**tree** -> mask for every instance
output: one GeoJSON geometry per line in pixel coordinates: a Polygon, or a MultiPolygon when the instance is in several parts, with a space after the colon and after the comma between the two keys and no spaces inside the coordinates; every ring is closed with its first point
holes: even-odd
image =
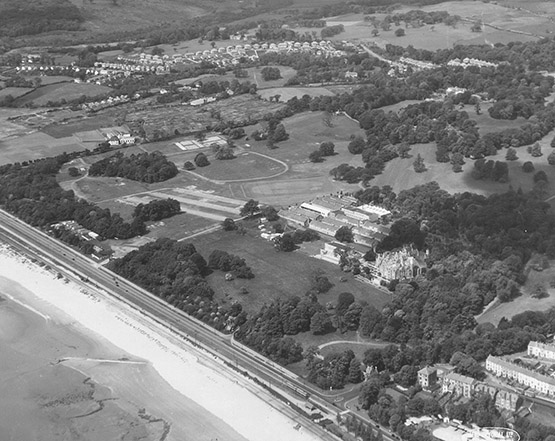
{"type": "Polygon", "coordinates": [[[353,358],[350,363],[347,378],[346,378],[349,383],[356,384],[360,383],[362,381],[363,377],[361,369],[361,365],[360,361],[356,358],[353,358]]]}
{"type": "Polygon", "coordinates": [[[267,66],[263,68],[262,67],[261,73],[263,80],[266,81],[276,80],[281,78],[281,73],[279,69],[280,68],[267,66]]]}
{"type": "Polygon", "coordinates": [[[332,330],[333,328],[330,316],[328,314],[326,311],[321,311],[316,313],[311,317],[310,324],[310,329],[313,334],[317,335],[321,335],[326,333],[332,330]]]}
{"type": "Polygon", "coordinates": [[[331,112],[325,111],[324,112],[322,116],[322,120],[323,124],[327,127],[333,127],[333,115],[331,112]]]}
{"type": "Polygon", "coordinates": [[[532,162],[528,161],[522,165],[522,168],[523,172],[528,173],[534,172],[535,168],[532,162]]]}
{"type": "Polygon", "coordinates": [[[240,215],[244,217],[251,217],[253,216],[260,211],[259,202],[255,200],[251,199],[247,201],[240,211],[240,215]]]}
{"type": "Polygon", "coordinates": [[[547,297],[549,295],[544,285],[540,283],[538,283],[534,285],[534,286],[531,293],[531,296],[535,298],[540,299],[547,297]]]}
{"type": "Polygon", "coordinates": [[[399,144],[397,148],[397,152],[400,158],[403,159],[409,158],[410,146],[408,142],[403,141],[399,144]]]}
{"type": "Polygon", "coordinates": [[[419,152],[414,162],[413,163],[414,171],[418,173],[421,173],[426,171],[427,169],[423,159],[419,152]]]}
{"type": "Polygon", "coordinates": [[[540,144],[537,141],[533,146],[529,147],[528,147],[527,151],[534,157],[538,157],[542,156],[542,153],[540,144]]]}
{"type": "Polygon", "coordinates": [[[367,380],[361,387],[359,397],[359,404],[363,409],[368,410],[372,404],[377,403],[381,387],[381,383],[378,377],[374,376],[367,380]]]}
{"type": "Polygon", "coordinates": [[[331,156],[335,155],[335,151],[334,150],[335,146],[333,142],[324,142],[320,144],[319,148],[319,152],[320,152],[322,156],[331,156]]]}
{"type": "Polygon", "coordinates": [[[406,35],[405,30],[403,28],[399,28],[395,30],[395,36],[397,37],[401,37],[406,35]]]}
{"type": "Polygon", "coordinates": [[[358,136],[357,136],[348,144],[348,149],[351,154],[361,154],[365,148],[366,147],[366,143],[362,137],[358,136]]]}
{"type": "Polygon", "coordinates": [[[322,153],[318,150],[313,150],[309,155],[309,160],[314,163],[319,163],[324,161],[324,159],[322,153]]]}
{"type": "Polygon", "coordinates": [[[551,140],[550,145],[553,149],[554,147],[555,149],[555,137],[551,140]]]}
{"type": "Polygon", "coordinates": [[[482,32],[482,27],[480,22],[478,21],[477,21],[472,25],[471,30],[473,32],[482,32]]]}
{"type": "MultiPolygon", "coordinates": [[[[507,151],[505,158],[505,159],[509,161],[513,161],[518,159],[518,157],[514,148],[510,147],[507,151]]],[[[554,155],[554,159],[555,161],[555,157],[554,155]]]]}
{"type": "Polygon", "coordinates": [[[283,235],[274,239],[275,248],[279,251],[286,252],[290,252],[294,251],[297,247],[293,238],[290,234],[283,234],[283,235]]]}
{"type": "Polygon", "coordinates": [[[341,226],[336,232],[334,237],[339,241],[345,243],[352,243],[354,239],[352,229],[347,226],[341,226]]]}
{"type": "Polygon", "coordinates": [[[234,153],[232,148],[225,146],[219,146],[215,155],[215,158],[219,160],[227,160],[234,159],[235,157],[234,153]]]}
{"type": "Polygon", "coordinates": [[[266,218],[268,221],[273,222],[278,220],[279,218],[278,211],[272,206],[265,206],[261,211],[262,216],[266,218]]]}
{"type": "Polygon", "coordinates": [[[279,123],[272,132],[269,136],[269,138],[272,142],[276,143],[282,141],[287,140],[289,136],[285,129],[284,125],[280,123],[279,123]]]}
{"type": "Polygon", "coordinates": [[[194,161],[197,167],[204,167],[210,165],[210,163],[207,157],[204,153],[200,152],[195,156],[194,161]]]}
{"type": "Polygon", "coordinates": [[[151,49],[151,54],[154,55],[160,56],[161,55],[164,53],[164,49],[160,47],[156,46],[157,47],[153,47],[152,51],[151,49]]]}
{"type": "Polygon", "coordinates": [[[80,175],[80,174],[79,170],[75,167],[70,167],[69,166],[68,171],[69,176],[74,177],[76,177],[80,175]]]}
{"type": "Polygon", "coordinates": [[[379,33],[378,29],[374,28],[373,28],[371,32],[371,33],[373,37],[377,37],[379,34],[379,33]]]}
{"type": "Polygon", "coordinates": [[[237,226],[234,220],[230,218],[225,218],[223,222],[222,223],[222,227],[224,231],[232,231],[237,230],[238,227],[237,226]]]}
{"type": "Polygon", "coordinates": [[[549,154],[547,159],[549,164],[551,165],[555,165],[555,151],[549,154]]]}
{"type": "Polygon", "coordinates": [[[548,182],[548,178],[546,173],[543,170],[539,170],[541,171],[536,172],[533,177],[534,183],[537,183],[541,181],[546,183],[548,182]]]}
{"type": "Polygon", "coordinates": [[[354,303],[355,299],[352,293],[348,292],[341,292],[338,297],[336,309],[336,313],[341,316],[345,314],[351,304],[354,303]]]}
{"type": "Polygon", "coordinates": [[[193,170],[195,169],[195,165],[190,161],[186,161],[184,164],[184,169],[187,170],[193,170]]]}

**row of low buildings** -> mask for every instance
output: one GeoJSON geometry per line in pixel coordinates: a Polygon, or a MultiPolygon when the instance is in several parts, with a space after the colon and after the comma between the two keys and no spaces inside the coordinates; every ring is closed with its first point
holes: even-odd
{"type": "Polygon", "coordinates": [[[473,58],[467,58],[462,59],[456,58],[447,62],[447,66],[458,66],[466,68],[473,66],[480,67],[491,67],[495,68],[498,67],[498,64],[477,59],[473,58]]]}
{"type": "Polygon", "coordinates": [[[555,397],[555,378],[551,376],[540,373],[523,365],[498,357],[490,355],[486,361],[486,369],[497,376],[512,380],[520,384],[550,397],[555,397]]]}
{"type": "Polygon", "coordinates": [[[501,387],[476,380],[476,379],[463,375],[454,372],[454,367],[449,365],[441,365],[432,367],[428,366],[418,371],[418,382],[423,389],[427,390],[441,388],[441,393],[450,395],[456,397],[461,397],[469,399],[476,394],[489,394],[492,398],[498,408],[508,410],[514,412],[520,407],[522,400],[518,394],[501,387]]]}

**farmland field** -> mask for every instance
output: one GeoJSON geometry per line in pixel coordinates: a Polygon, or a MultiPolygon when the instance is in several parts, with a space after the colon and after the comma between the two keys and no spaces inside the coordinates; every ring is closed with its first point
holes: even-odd
{"type": "Polygon", "coordinates": [[[109,127],[115,125],[115,120],[107,114],[97,115],[91,116],[87,116],[65,123],[66,122],[52,123],[41,129],[41,131],[55,138],[61,138],[70,136],[76,133],[81,132],[98,129],[104,127],[109,127]]]}
{"type": "Polygon", "coordinates": [[[59,75],[43,75],[39,76],[35,75],[30,75],[32,76],[27,76],[23,77],[29,80],[33,80],[33,79],[38,77],[42,86],[58,83],[65,82],[73,82],[74,78],[69,76],[59,75]]]}
{"type": "Polygon", "coordinates": [[[19,107],[32,103],[38,106],[46,105],[49,101],[56,102],[60,102],[63,98],[68,102],[72,100],[77,99],[83,95],[92,98],[104,95],[112,91],[109,87],[93,84],[79,83],[59,83],[42,86],[29,94],[17,100],[16,103],[19,107]]]}
{"type": "Polygon", "coordinates": [[[17,87],[7,87],[3,89],[0,89],[0,99],[4,98],[10,94],[13,98],[17,98],[30,92],[34,89],[33,88],[17,87]]]}

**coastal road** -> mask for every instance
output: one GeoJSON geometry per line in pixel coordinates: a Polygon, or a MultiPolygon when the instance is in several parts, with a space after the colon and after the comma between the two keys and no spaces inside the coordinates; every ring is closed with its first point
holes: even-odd
{"type": "MultiPolygon", "coordinates": [[[[183,336],[206,351],[223,360],[241,371],[247,371],[266,384],[288,392],[292,395],[294,390],[307,392],[313,401],[326,411],[331,420],[341,409],[330,403],[331,398],[319,393],[302,382],[296,375],[236,342],[228,335],[223,334],[174,307],[138,286],[124,279],[92,260],[39,230],[32,227],[4,211],[0,209],[0,240],[20,249],[45,261],[56,270],[65,275],[74,275],[90,286],[104,291],[129,305],[162,325],[183,336]]],[[[338,440],[334,436],[307,419],[303,423],[304,427],[316,434],[323,440],[338,440]]],[[[384,432],[384,440],[391,441],[390,435],[384,432]]],[[[299,415],[291,410],[298,420],[299,415]]]]}

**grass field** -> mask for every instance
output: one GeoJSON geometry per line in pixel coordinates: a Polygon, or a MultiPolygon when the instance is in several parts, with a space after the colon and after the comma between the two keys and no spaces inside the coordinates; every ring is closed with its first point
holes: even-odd
{"type": "MultiPolygon", "coordinates": [[[[320,194],[327,194],[339,191],[353,191],[359,188],[356,185],[333,181],[329,175],[329,170],[342,163],[351,163],[357,165],[363,165],[360,156],[352,156],[346,149],[351,135],[363,135],[362,130],[358,127],[358,123],[342,115],[334,116],[331,127],[326,126],[322,118],[322,112],[306,112],[286,119],[282,122],[290,136],[288,140],[278,143],[278,148],[269,150],[264,141],[258,142],[249,140],[246,148],[273,157],[286,163],[289,167],[289,171],[278,178],[267,181],[253,182],[229,186],[233,194],[242,197],[251,198],[280,206],[287,206],[293,203],[311,199],[320,194]],[[333,141],[337,155],[329,157],[322,163],[312,164],[308,159],[308,155],[324,141],[333,141]]],[[[257,127],[251,127],[248,133],[253,130],[257,127]]]]}
{"type": "MultiPolygon", "coordinates": [[[[57,75],[48,76],[46,75],[42,75],[38,77],[40,80],[40,84],[43,86],[51,84],[59,83],[64,82],[73,82],[74,78],[69,76],[57,75]]],[[[28,80],[32,80],[37,77],[36,75],[33,75],[29,76],[23,76],[28,80]]]]}
{"type": "Polygon", "coordinates": [[[264,178],[272,176],[285,171],[286,169],[284,165],[270,158],[262,156],[258,154],[245,152],[247,153],[239,153],[237,157],[231,160],[216,160],[213,155],[209,155],[210,165],[206,167],[197,167],[194,172],[209,179],[220,181],[235,181],[264,178]]]}
{"type": "Polygon", "coordinates": [[[10,139],[0,140],[0,164],[5,164],[55,156],[66,152],[83,151],[84,147],[71,138],[56,139],[40,132],[36,132],[10,139]]]}
{"type": "Polygon", "coordinates": [[[510,302],[504,303],[496,303],[477,318],[478,323],[483,323],[490,322],[496,325],[504,317],[509,318],[524,311],[545,311],[552,307],[555,307],[555,289],[550,288],[550,282],[555,276],[555,268],[552,261],[550,267],[541,272],[533,271],[528,274],[528,278],[525,284],[521,289],[522,295],[510,302]],[[547,288],[549,296],[542,299],[533,298],[530,294],[534,286],[539,283],[547,288]]]}
{"type": "Polygon", "coordinates": [[[273,88],[263,89],[258,91],[258,95],[264,99],[269,100],[276,95],[280,95],[280,101],[285,102],[289,100],[294,97],[300,98],[305,95],[308,95],[312,97],[323,96],[333,96],[336,94],[324,87],[280,87],[278,88],[273,88]]]}
{"type": "Polygon", "coordinates": [[[33,90],[33,88],[17,87],[7,87],[3,89],[0,89],[0,99],[1,99],[9,95],[10,95],[14,98],[17,98],[28,93],[33,90]]]}
{"type": "MultiPolygon", "coordinates": [[[[371,23],[365,22],[362,14],[349,14],[328,19],[328,24],[344,24],[345,31],[331,39],[337,40],[345,40],[374,42],[383,48],[387,43],[405,47],[411,45],[416,48],[432,50],[450,48],[457,44],[483,44],[487,42],[505,44],[512,41],[532,41],[555,32],[555,24],[549,18],[555,14],[555,8],[552,3],[544,2],[538,8],[538,12],[526,10],[526,6],[507,7],[506,2],[499,4],[491,2],[460,1],[420,7],[425,11],[442,11],[446,10],[452,15],[459,15],[464,19],[452,27],[440,23],[433,25],[426,25],[419,28],[407,27],[402,23],[398,26],[392,26],[389,31],[379,30],[380,34],[374,38],[371,33],[373,28],[371,23]],[[480,33],[472,33],[471,28],[473,21],[482,20],[487,24],[480,33]],[[405,30],[406,35],[402,37],[395,36],[395,31],[399,26],[405,30]]],[[[398,8],[398,12],[405,12],[417,8],[410,6],[398,8]]],[[[384,14],[374,14],[379,20],[383,19],[384,14]]]]}
{"type": "Polygon", "coordinates": [[[225,281],[225,272],[216,271],[208,277],[208,282],[215,291],[217,299],[229,301],[236,299],[242,303],[245,309],[251,312],[259,310],[266,303],[276,299],[297,296],[302,297],[311,285],[311,277],[317,272],[323,272],[335,286],[327,293],[319,295],[319,301],[324,304],[329,301],[335,302],[340,292],[352,292],[357,300],[364,300],[380,309],[388,302],[389,296],[385,293],[355,280],[347,274],[348,282],[340,282],[339,278],[346,275],[336,265],[310,257],[299,250],[285,254],[276,251],[271,243],[259,237],[259,230],[249,227],[245,235],[220,230],[210,234],[197,237],[191,241],[206,259],[214,249],[223,250],[243,257],[252,269],[256,278],[249,280],[236,279],[232,281],[225,281]],[[249,290],[248,294],[239,293],[242,286],[249,290]]]}
{"type": "MultiPolygon", "coordinates": [[[[252,67],[245,69],[249,75],[245,78],[239,78],[240,83],[248,81],[257,85],[258,90],[283,86],[288,80],[296,75],[296,70],[287,66],[274,66],[279,68],[282,78],[276,80],[264,81],[260,73],[261,67],[252,67]]],[[[187,85],[199,80],[206,81],[215,81],[219,82],[224,81],[231,81],[236,78],[233,72],[227,72],[226,74],[222,75],[207,74],[175,81],[176,84],[187,85]]],[[[204,43],[206,47],[199,49],[189,50],[189,46],[185,45],[185,49],[176,50],[177,53],[181,52],[185,53],[198,50],[203,50],[211,47],[208,43],[204,43]]],[[[217,42],[216,47],[226,47],[235,43],[230,40],[217,42]]],[[[184,42],[188,44],[192,42],[184,42]]]]}
{"type": "Polygon", "coordinates": [[[37,106],[41,106],[46,105],[49,101],[56,102],[60,102],[63,98],[68,102],[72,100],[77,99],[83,95],[92,98],[106,94],[113,90],[108,87],[94,84],[82,83],[60,83],[56,84],[52,84],[40,87],[34,91],[16,101],[17,106],[24,106],[33,102],[37,106]]]}

